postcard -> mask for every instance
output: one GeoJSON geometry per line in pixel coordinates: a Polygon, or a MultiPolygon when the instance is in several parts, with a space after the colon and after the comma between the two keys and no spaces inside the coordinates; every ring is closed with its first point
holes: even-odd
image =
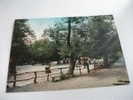
{"type": "Polygon", "coordinates": [[[112,86],[126,85],[129,84],[129,80],[125,62],[118,34],[117,29],[113,15],[101,15],[97,16],[86,16],[70,17],[55,17],[32,19],[16,19],[14,22],[14,26],[12,38],[11,48],[10,55],[8,76],[7,83],[7,92],[22,92],[43,91],[47,91],[64,90],[73,89],[92,88],[112,86]]]}

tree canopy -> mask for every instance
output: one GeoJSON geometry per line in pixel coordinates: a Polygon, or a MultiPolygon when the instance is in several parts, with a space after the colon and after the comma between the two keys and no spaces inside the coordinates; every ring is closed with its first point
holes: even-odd
{"type": "Polygon", "coordinates": [[[14,56],[17,60],[17,64],[32,63],[39,63],[46,64],[50,62],[51,61],[59,61],[67,57],[70,59],[70,73],[73,74],[73,72],[75,65],[76,60],[80,57],[83,56],[94,58],[103,58],[104,60],[105,66],[109,66],[110,65],[120,57],[122,56],[122,53],[118,36],[113,17],[111,15],[107,15],[105,16],[101,16],[81,17],[68,17],[60,18],[61,22],[57,22],[51,27],[45,28],[41,37],[43,37],[42,38],[38,40],[34,39],[37,37],[34,34],[34,33],[26,23],[29,20],[16,20],[15,22],[13,36],[11,51],[11,56],[14,56]],[[28,40],[28,36],[32,37],[35,41],[30,43],[28,40]]]}

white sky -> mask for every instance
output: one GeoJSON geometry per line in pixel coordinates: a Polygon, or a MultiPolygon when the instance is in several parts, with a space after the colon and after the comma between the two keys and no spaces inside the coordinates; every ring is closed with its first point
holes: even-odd
{"type": "Polygon", "coordinates": [[[37,38],[37,39],[41,38],[41,36],[43,33],[44,29],[46,29],[50,27],[53,27],[55,23],[60,22],[61,22],[61,18],[43,18],[45,19],[42,18],[40,19],[29,19],[27,23],[33,31],[34,31],[37,38]]]}

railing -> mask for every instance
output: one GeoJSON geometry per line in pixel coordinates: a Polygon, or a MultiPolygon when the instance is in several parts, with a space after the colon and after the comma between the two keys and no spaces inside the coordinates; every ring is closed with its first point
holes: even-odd
{"type": "Polygon", "coordinates": [[[8,83],[13,83],[13,87],[17,86],[16,85],[16,82],[27,81],[33,79],[34,80],[34,84],[38,83],[37,82],[37,79],[40,78],[45,77],[43,76],[38,76],[38,73],[40,72],[44,72],[46,75],[47,81],[49,81],[49,77],[52,75],[56,74],[60,74],[61,77],[63,74],[63,69],[67,69],[70,67],[63,67],[61,68],[55,68],[50,70],[52,71],[51,73],[47,73],[46,74],[45,70],[39,71],[25,72],[21,73],[16,73],[16,75],[15,75],[13,80],[8,81],[8,83]],[[32,77],[24,79],[18,80],[17,81],[16,76],[22,75],[26,75],[24,74],[34,74],[32,77]],[[56,70],[57,69],[59,70],[59,73],[52,73],[54,71],[52,70],[56,70]],[[49,74],[50,74],[50,75],[49,76],[49,74]]]}
{"type": "MultiPolygon", "coordinates": [[[[43,72],[47,75],[46,76],[48,82],[50,77],[52,78],[54,78],[50,76],[55,76],[53,75],[57,76],[54,74],[59,74],[59,76],[60,76],[64,75],[63,71],[64,69],[68,69],[70,67],[62,67],[62,68],[53,68],[51,69],[51,73],[47,73],[46,74],[45,70],[39,71],[25,72],[21,73],[16,73],[15,77],[14,75],[14,80],[8,81],[8,83],[13,83],[13,87],[17,86],[16,85],[16,82],[27,81],[33,79],[35,85],[37,83],[37,79],[40,78],[42,78],[42,76],[38,76],[38,74],[39,72],[43,72]],[[35,74],[31,77],[26,79],[17,80],[16,77],[17,76],[21,75],[25,75],[26,74],[35,74]],[[56,71],[58,69],[59,71],[59,73],[52,73],[55,69],[56,71]]],[[[78,68],[74,70],[78,70],[80,75],[82,74],[82,70],[81,66],[75,67],[78,68]]],[[[94,67],[94,69],[95,69],[95,68],[94,67]]],[[[44,76],[43,75],[43,77],[44,77],[44,76]]]]}

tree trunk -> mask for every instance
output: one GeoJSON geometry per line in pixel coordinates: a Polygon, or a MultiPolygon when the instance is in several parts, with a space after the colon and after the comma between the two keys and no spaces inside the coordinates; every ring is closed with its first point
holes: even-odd
{"type": "Polygon", "coordinates": [[[61,61],[59,60],[58,59],[57,64],[61,64],[61,61]]]}
{"type": "Polygon", "coordinates": [[[108,59],[108,55],[105,55],[104,58],[104,67],[108,67],[109,64],[108,59]]]}
{"type": "MultiPolygon", "coordinates": [[[[16,57],[10,57],[9,68],[9,75],[10,75],[13,76],[14,80],[13,87],[17,86],[16,85],[16,57]]],[[[10,77],[11,76],[9,76],[9,77],[10,77]]]]}
{"type": "Polygon", "coordinates": [[[86,61],[88,60],[85,56],[83,60],[84,64],[84,67],[87,67],[87,71],[89,74],[90,70],[89,67],[89,63],[86,61]]]}
{"type": "Polygon", "coordinates": [[[90,72],[90,70],[89,65],[90,64],[86,63],[88,75],[90,72]]]}
{"type": "Polygon", "coordinates": [[[68,18],[68,33],[67,40],[67,44],[70,49],[71,46],[70,42],[71,30],[71,18],[68,18]]]}
{"type": "MultiPolygon", "coordinates": [[[[70,63],[69,72],[68,73],[70,77],[74,75],[73,74],[75,66],[76,61],[74,57],[74,54],[72,52],[70,58],[70,63]]],[[[71,41],[70,43],[71,37],[71,18],[69,16],[68,21],[68,32],[67,41],[67,45],[69,49],[70,51],[71,49],[71,41]]]]}
{"type": "Polygon", "coordinates": [[[11,75],[15,75],[13,74],[16,73],[16,58],[14,57],[10,57],[9,68],[9,72],[11,75]]]}
{"type": "MultiPolygon", "coordinates": [[[[70,41],[71,36],[70,38],[71,34],[71,18],[68,18],[68,32],[67,41],[67,45],[70,51],[71,46],[70,41]]],[[[68,73],[71,77],[73,74],[73,73],[75,65],[74,59],[72,54],[71,53],[70,62],[70,66],[68,71],[69,71],[68,73]]]]}
{"type": "Polygon", "coordinates": [[[71,57],[70,62],[69,72],[68,72],[70,76],[73,76],[74,71],[75,67],[76,60],[73,58],[72,59],[71,57]]]}

